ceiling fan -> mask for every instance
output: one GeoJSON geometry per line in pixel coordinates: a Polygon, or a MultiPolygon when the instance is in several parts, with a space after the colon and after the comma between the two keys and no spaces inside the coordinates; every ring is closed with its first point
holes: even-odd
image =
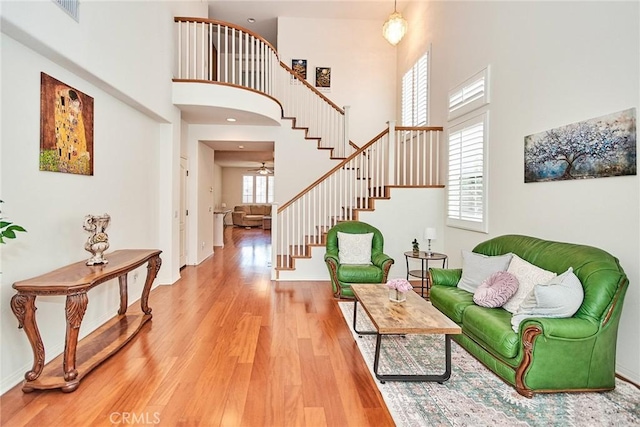
{"type": "Polygon", "coordinates": [[[262,166],[258,168],[254,169],[249,169],[248,171],[256,172],[257,174],[264,175],[272,174],[273,172],[273,170],[268,168],[265,166],[265,162],[262,162],[262,166]]]}

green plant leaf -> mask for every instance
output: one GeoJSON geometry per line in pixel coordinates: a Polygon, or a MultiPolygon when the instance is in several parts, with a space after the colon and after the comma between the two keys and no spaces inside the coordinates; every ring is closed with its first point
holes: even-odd
{"type": "Polygon", "coordinates": [[[14,231],[8,229],[1,232],[2,236],[7,238],[14,239],[16,236],[14,231]]]}
{"type": "Polygon", "coordinates": [[[1,221],[0,222],[0,229],[4,228],[12,224],[11,222],[1,221]]]}
{"type": "Polygon", "coordinates": [[[22,227],[18,225],[11,225],[5,230],[8,231],[13,231],[26,232],[27,230],[22,227]]]}

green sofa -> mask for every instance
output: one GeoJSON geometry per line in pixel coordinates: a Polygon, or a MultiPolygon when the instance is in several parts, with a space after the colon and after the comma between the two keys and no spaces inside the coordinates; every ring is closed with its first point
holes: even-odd
{"type": "Polygon", "coordinates": [[[343,221],[334,226],[327,232],[326,241],[326,250],[324,259],[330,275],[334,296],[338,298],[354,298],[351,283],[386,283],[390,266],[395,262],[392,258],[383,253],[384,239],[381,232],[372,225],[358,221],[343,221]],[[371,245],[371,265],[340,264],[339,258],[338,232],[357,234],[373,233],[371,245]]]}
{"type": "Polygon", "coordinates": [[[522,396],[531,397],[536,392],[589,391],[612,390],[615,386],[616,339],[624,298],[628,285],[628,279],[616,258],[603,250],[588,246],[550,241],[519,235],[504,235],[478,244],[472,251],[490,256],[512,253],[541,268],[560,274],[571,267],[583,286],[584,302],[572,318],[527,318],[520,324],[518,334],[511,327],[511,313],[501,308],[485,308],[475,304],[471,293],[456,287],[462,273],[461,269],[430,269],[429,273],[431,286],[430,299],[433,305],[461,326],[462,334],[454,336],[454,340],[505,381],[513,386],[522,396]]]}

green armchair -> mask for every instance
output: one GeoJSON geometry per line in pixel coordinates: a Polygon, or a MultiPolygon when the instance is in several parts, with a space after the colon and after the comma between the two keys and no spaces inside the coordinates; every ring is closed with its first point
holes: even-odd
{"type": "Polygon", "coordinates": [[[336,225],[329,230],[326,239],[326,253],[324,258],[330,274],[334,296],[338,298],[353,298],[351,283],[385,283],[391,266],[395,261],[383,252],[384,239],[380,231],[376,228],[366,223],[357,221],[346,221],[336,225]],[[371,253],[371,265],[340,264],[339,257],[338,232],[357,234],[373,233],[371,253]]]}

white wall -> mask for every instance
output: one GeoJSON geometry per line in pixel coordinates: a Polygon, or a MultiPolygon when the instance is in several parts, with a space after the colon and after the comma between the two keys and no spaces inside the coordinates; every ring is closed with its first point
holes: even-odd
{"type": "MultiPolygon", "coordinates": [[[[10,284],[89,257],[83,248],[87,235],[81,228],[84,215],[108,212],[113,220],[108,232],[112,250],[123,248],[162,248],[164,262],[156,283],[172,283],[179,275],[176,259],[178,248],[177,217],[172,215],[178,204],[178,164],[180,129],[179,113],[171,103],[171,73],[173,58],[173,13],[206,17],[206,4],[199,2],[87,2],[82,5],[80,22],[76,23],[52,2],[1,2],[2,56],[2,145],[1,194],[6,203],[6,214],[29,230],[3,248],[0,302],[2,344],[0,352],[1,392],[18,383],[31,365],[32,355],[30,346],[9,308],[9,300],[14,293],[10,284]],[[94,177],[38,171],[40,75],[42,71],[94,97],[94,177]]],[[[64,298],[38,298],[38,320],[48,361],[63,351],[64,331],[64,298]]],[[[89,304],[80,333],[83,337],[116,313],[119,297],[117,281],[89,291],[89,304]]],[[[130,284],[131,301],[140,296],[142,280],[130,284]]],[[[143,266],[140,277],[147,274],[143,266]]]]}
{"type": "Polygon", "coordinates": [[[432,43],[431,82],[431,124],[446,126],[447,91],[490,64],[491,68],[491,95],[489,133],[489,235],[450,228],[445,229],[445,250],[451,257],[453,268],[460,265],[460,251],[492,237],[508,233],[525,234],[547,239],[593,245],[606,250],[618,257],[630,280],[619,331],[617,359],[617,372],[635,381],[640,381],[640,302],[639,275],[640,231],[640,189],[638,176],[559,182],[524,184],[524,137],[532,133],[638,106],[639,102],[639,4],[635,2],[436,2],[430,3],[414,2],[402,12],[409,21],[410,31],[399,46],[398,76],[402,75],[411,63],[432,43]]]}
{"type": "Polygon", "coordinates": [[[188,158],[188,123],[183,120],[181,120],[181,124],[180,147],[180,157],[184,158],[188,158]]]}
{"type": "Polygon", "coordinates": [[[307,59],[307,80],[311,85],[315,85],[315,67],[331,67],[331,91],[324,94],[338,106],[350,105],[350,139],[360,147],[386,128],[386,122],[394,119],[396,108],[395,101],[396,51],[381,35],[382,22],[363,20],[336,20],[282,17],[278,19],[278,52],[282,61],[291,67],[291,59],[307,59]]]}
{"type": "Polygon", "coordinates": [[[220,210],[222,201],[222,167],[214,163],[213,172],[213,185],[214,189],[213,194],[213,202],[215,210],[220,210]]]}
{"type": "Polygon", "coordinates": [[[197,1],[153,2],[136,1],[128,2],[83,2],[80,12],[80,19],[78,24],[55,4],[47,1],[27,2],[2,2],[2,31],[28,44],[48,57],[54,58],[79,74],[84,74],[98,86],[119,92],[117,96],[125,98],[150,114],[155,114],[167,120],[172,116],[171,91],[171,82],[174,59],[173,16],[178,15],[207,17],[207,4],[197,1]]]}
{"type": "MultiPolygon", "coordinates": [[[[242,204],[242,190],[243,176],[247,173],[246,168],[224,167],[222,170],[222,201],[226,203],[228,209],[234,210],[234,207],[242,204]]],[[[230,224],[231,221],[231,215],[229,215],[227,219],[230,224]]]]}
{"type": "MultiPolygon", "coordinates": [[[[23,331],[18,329],[9,302],[14,293],[10,284],[89,257],[83,246],[88,234],[81,228],[85,214],[110,213],[112,220],[108,233],[110,238],[110,251],[126,248],[158,248],[159,190],[157,184],[160,154],[158,142],[159,130],[155,122],[69,72],[2,34],[2,197],[13,220],[29,230],[2,248],[3,268],[0,299],[2,332],[2,392],[16,384],[30,365],[32,358],[31,348],[23,331]],[[40,71],[42,71],[94,97],[94,176],[86,176],[38,171],[40,71]]],[[[62,352],[64,340],[64,297],[37,298],[38,320],[48,360],[62,352]]],[[[89,294],[90,301],[81,330],[83,336],[116,314],[119,298],[117,282],[94,289],[89,294]]],[[[131,301],[140,297],[142,280],[130,286],[131,301]]]]}

